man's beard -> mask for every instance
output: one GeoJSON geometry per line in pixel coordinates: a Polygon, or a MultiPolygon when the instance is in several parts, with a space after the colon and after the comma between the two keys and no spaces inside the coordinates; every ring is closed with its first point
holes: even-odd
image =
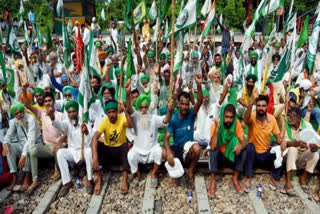
{"type": "Polygon", "coordinates": [[[26,128],[26,117],[25,116],[22,118],[17,120],[20,126],[24,128],[25,130],[26,128]]]}
{"type": "Polygon", "coordinates": [[[222,66],[221,65],[221,62],[217,62],[214,64],[218,67],[222,66]]]}
{"type": "Polygon", "coordinates": [[[93,88],[93,89],[96,95],[97,94],[98,94],[100,87],[97,87],[93,88]]]}
{"type": "Polygon", "coordinates": [[[105,61],[100,61],[101,68],[102,67],[105,65],[105,61]]]}
{"type": "Polygon", "coordinates": [[[257,111],[258,116],[260,117],[264,117],[266,114],[266,112],[262,110],[258,110],[260,111],[257,111]]]}
{"type": "Polygon", "coordinates": [[[251,91],[253,88],[253,86],[251,85],[247,85],[249,84],[246,85],[247,89],[251,91]]]}
{"type": "Polygon", "coordinates": [[[147,85],[144,89],[143,87],[143,91],[146,95],[147,94],[150,92],[150,89],[147,85]]]}
{"type": "Polygon", "coordinates": [[[209,102],[203,102],[203,109],[207,112],[208,112],[209,106],[209,102]]]}
{"type": "Polygon", "coordinates": [[[146,129],[149,128],[150,124],[150,117],[149,113],[140,113],[138,119],[138,124],[139,122],[142,129],[146,129]]]}
{"type": "Polygon", "coordinates": [[[74,126],[77,126],[78,124],[78,117],[71,117],[73,118],[69,118],[70,123],[74,126]]]}
{"type": "Polygon", "coordinates": [[[230,129],[232,125],[232,123],[230,122],[224,122],[223,124],[226,129],[230,129]]]}
{"type": "Polygon", "coordinates": [[[220,84],[215,82],[211,83],[213,84],[213,91],[216,93],[218,91],[220,84]]]}

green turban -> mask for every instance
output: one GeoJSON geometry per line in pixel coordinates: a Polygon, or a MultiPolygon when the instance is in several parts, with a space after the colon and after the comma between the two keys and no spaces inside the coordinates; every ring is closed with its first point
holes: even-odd
{"type": "Polygon", "coordinates": [[[78,112],[79,110],[79,103],[78,102],[74,100],[72,100],[68,101],[65,105],[65,108],[68,113],[70,109],[71,108],[72,108],[78,112]]]}
{"type": "Polygon", "coordinates": [[[281,47],[281,42],[277,42],[276,44],[275,42],[275,47],[281,47]]]}
{"type": "Polygon", "coordinates": [[[171,57],[171,53],[169,51],[167,54],[166,52],[166,57],[167,59],[171,57]]]}
{"type": "Polygon", "coordinates": [[[159,56],[159,58],[166,58],[166,54],[165,53],[161,53],[159,56]]]}
{"type": "Polygon", "coordinates": [[[35,88],[33,94],[34,95],[38,93],[41,93],[39,94],[44,95],[45,91],[41,88],[35,88]]]}
{"type": "Polygon", "coordinates": [[[21,43],[24,44],[28,47],[28,42],[25,40],[21,43]]]}
{"type": "Polygon", "coordinates": [[[199,53],[197,51],[193,51],[191,55],[191,58],[195,58],[193,57],[199,58],[199,53]]]}
{"type": "Polygon", "coordinates": [[[102,107],[104,106],[103,95],[103,94],[106,88],[107,89],[110,91],[111,95],[111,99],[114,99],[115,91],[115,90],[112,85],[113,84],[108,83],[104,83],[100,88],[97,97],[98,95],[98,98],[102,107]]]}
{"type": "Polygon", "coordinates": [[[148,50],[147,57],[155,57],[155,52],[150,50],[149,52],[148,50]]]}
{"type": "Polygon", "coordinates": [[[226,20],[225,23],[225,25],[230,25],[230,21],[228,20],[226,20]]]}
{"type": "Polygon", "coordinates": [[[107,56],[111,53],[113,54],[114,52],[112,48],[108,48],[106,52],[107,56]]]}
{"type": "Polygon", "coordinates": [[[68,85],[69,86],[64,86],[63,89],[63,94],[64,96],[66,92],[69,92],[73,97],[74,95],[74,88],[73,87],[68,85]]]}
{"type": "Polygon", "coordinates": [[[257,76],[253,74],[248,74],[247,78],[246,76],[246,81],[249,81],[251,78],[255,83],[257,80],[257,76]]]}
{"type": "Polygon", "coordinates": [[[140,79],[141,84],[142,83],[146,81],[147,82],[151,81],[150,80],[150,77],[147,75],[143,75],[140,79]]]}
{"type": "Polygon", "coordinates": [[[249,55],[250,60],[252,57],[256,57],[254,58],[258,59],[258,53],[255,51],[251,51],[249,55]]]}
{"type": "Polygon", "coordinates": [[[99,41],[95,43],[96,48],[97,47],[101,47],[101,41],[100,43],[99,41]]]}
{"type": "Polygon", "coordinates": [[[141,95],[137,98],[135,106],[136,110],[139,110],[141,106],[142,103],[145,102],[149,108],[151,101],[150,96],[146,95],[141,95]]]}
{"type": "Polygon", "coordinates": [[[206,97],[210,98],[209,91],[207,90],[202,90],[203,96],[208,96],[206,97]]]}
{"type": "Polygon", "coordinates": [[[118,102],[114,100],[110,101],[109,101],[105,104],[104,109],[105,114],[107,114],[108,111],[112,109],[113,109],[117,110],[118,108],[118,102]]]}
{"type": "Polygon", "coordinates": [[[15,113],[18,111],[25,111],[25,106],[21,103],[15,103],[17,104],[13,104],[10,109],[10,112],[12,116],[15,116],[15,113]]]}
{"type": "Polygon", "coordinates": [[[121,71],[121,68],[119,67],[115,69],[115,74],[118,75],[116,74],[120,75],[121,71]]]}

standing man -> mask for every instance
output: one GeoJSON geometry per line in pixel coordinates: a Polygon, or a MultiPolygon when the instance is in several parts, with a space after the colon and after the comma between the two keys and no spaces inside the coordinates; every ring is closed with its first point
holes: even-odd
{"type": "Polygon", "coordinates": [[[36,23],[36,18],[35,14],[32,7],[31,9],[30,7],[30,12],[28,14],[28,19],[31,24],[35,25],[36,23]]]}
{"type": "Polygon", "coordinates": [[[200,156],[200,147],[198,143],[194,141],[193,132],[194,128],[194,124],[196,116],[202,104],[203,97],[202,96],[202,79],[200,73],[196,73],[195,78],[198,94],[198,98],[193,108],[190,108],[191,97],[189,93],[183,91],[178,97],[178,102],[179,112],[174,114],[170,122],[167,130],[165,136],[164,140],[165,152],[164,157],[168,162],[170,166],[174,166],[174,157],[177,157],[185,167],[189,167],[188,170],[188,182],[192,189],[194,186],[194,170],[197,164],[198,160],[200,156]],[[173,135],[174,142],[171,147],[169,143],[169,138],[173,135]]]}
{"type": "Polygon", "coordinates": [[[93,170],[97,172],[97,179],[94,190],[94,194],[100,194],[102,186],[102,173],[101,169],[104,163],[112,161],[120,161],[123,168],[123,173],[122,182],[120,186],[121,193],[126,194],[128,191],[128,183],[127,181],[130,168],[127,158],[128,150],[128,145],[126,139],[126,128],[133,128],[133,124],[130,116],[124,107],[123,103],[120,103],[121,109],[125,110],[124,111],[125,115],[118,113],[118,102],[114,100],[110,100],[105,103],[104,110],[107,116],[100,124],[92,140],[93,166],[93,170]],[[103,133],[104,135],[104,142],[100,143],[98,140],[103,133]]]}

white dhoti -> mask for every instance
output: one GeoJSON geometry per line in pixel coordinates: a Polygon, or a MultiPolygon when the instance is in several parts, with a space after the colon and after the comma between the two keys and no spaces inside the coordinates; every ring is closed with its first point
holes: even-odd
{"type": "MultiPolygon", "coordinates": [[[[57,155],[57,159],[61,174],[62,181],[63,185],[70,182],[71,181],[68,163],[76,163],[80,162],[81,150],[77,149],[67,148],[63,148],[58,150],[57,155]]],[[[92,180],[92,155],[91,148],[85,148],[84,151],[84,158],[86,166],[87,175],[88,181],[92,180]]]]}
{"type": "Polygon", "coordinates": [[[138,164],[140,163],[144,164],[151,163],[155,163],[158,165],[160,165],[162,160],[162,149],[159,144],[155,144],[147,155],[143,155],[139,153],[138,149],[134,146],[129,150],[128,155],[128,160],[131,170],[131,171],[133,174],[137,172],[138,170],[138,164]]]}
{"type": "Polygon", "coordinates": [[[200,146],[204,146],[204,147],[208,146],[208,145],[210,142],[210,136],[208,132],[208,136],[201,136],[200,132],[196,130],[194,133],[194,141],[196,141],[200,146]]]}

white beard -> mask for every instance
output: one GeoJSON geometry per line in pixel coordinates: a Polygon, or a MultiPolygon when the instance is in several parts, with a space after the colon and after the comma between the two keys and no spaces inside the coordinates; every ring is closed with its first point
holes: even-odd
{"type": "Polygon", "coordinates": [[[220,84],[218,83],[212,83],[213,85],[213,91],[216,93],[218,91],[220,84]]]}
{"type": "Polygon", "coordinates": [[[204,109],[206,113],[208,113],[209,105],[209,103],[203,103],[203,109],[204,109]]]}
{"type": "Polygon", "coordinates": [[[150,125],[150,115],[148,112],[147,114],[139,113],[138,119],[138,123],[140,123],[141,128],[144,129],[148,129],[150,125]]]}
{"type": "Polygon", "coordinates": [[[17,120],[20,126],[24,128],[22,129],[24,129],[28,128],[26,126],[27,119],[26,121],[26,117],[25,115],[22,119],[18,120],[17,120]]]}
{"type": "Polygon", "coordinates": [[[74,126],[77,126],[78,124],[78,118],[74,119],[69,118],[70,123],[74,126]]]}

